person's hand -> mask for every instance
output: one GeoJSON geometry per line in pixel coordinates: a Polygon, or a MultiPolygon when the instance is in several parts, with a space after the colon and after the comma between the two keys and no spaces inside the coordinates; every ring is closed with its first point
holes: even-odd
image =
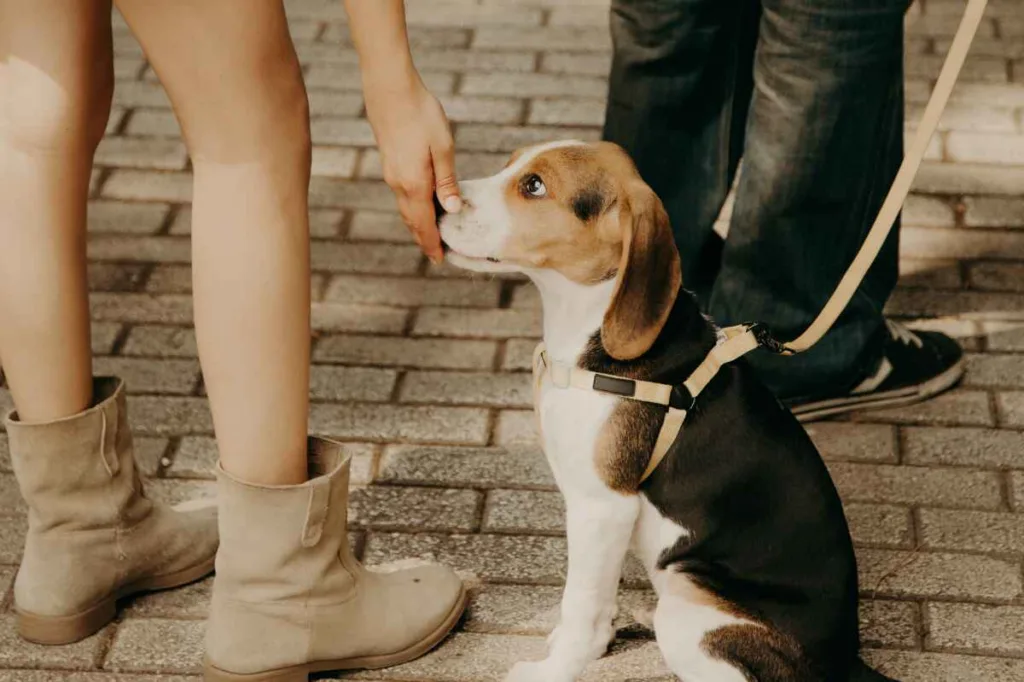
{"type": "Polygon", "coordinates": [[[458,212],[462,205],[454,168],[454,145],[447,117],[440,103],[426,88],[417,75],[406,85],[398,85],[394,82],[367,83],[365,94],[368,118],[377,140],[381,156],[384,179],[395,193],[401,215],[423,252],[435,263],[444,259],[437,225],[433,199],[435,194],[447,212],[458,212]]]}

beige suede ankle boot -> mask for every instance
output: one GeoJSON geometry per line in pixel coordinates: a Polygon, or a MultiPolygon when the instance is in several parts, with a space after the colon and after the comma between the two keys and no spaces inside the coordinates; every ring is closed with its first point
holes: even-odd
{"type": "Polygon", "coordinates": [[[460,579],[449,569],[429,565],[386,574],[366,570],[351,555],[346,532],[349,461],[338,445],[321,439],[309,439],[309,482],[294,486],[266,487],[242,483],[220,470],[220,522],[222,538],[210,616],[207,626],[205,680],[211,682],[306,682],[310,673],[391,666],[417,658],[438,644],[456,624],[466,605],[466,592],[460,579]]]}
{"type": "Polygon", "coordinates": [[[180,586],[212,573],[217,546],[216,510],[212,507],[185,513],[153,502],[145,497],[137,471],[127,417],[123,381],[111,378],[94,381],[94,406],[80,414],[49,423],[24,423],[13,412],[5,419],[14,471],[29,510],[25,552],[15,583],[15,602],[19,632],[25,639],[42,644],[67,644],[92,635],[114,618],[117,600],[131,594],[180,586]]]}

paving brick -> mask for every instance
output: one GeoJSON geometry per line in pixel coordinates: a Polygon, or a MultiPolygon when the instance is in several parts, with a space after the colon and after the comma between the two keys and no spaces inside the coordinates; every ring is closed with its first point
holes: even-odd
{"type": "Polygon", "coordinates": [[[450,448],[427,446],[391,446],[386,449],[376,480],[397,484],[451,487],[498,488],[506,487],[554,488],[554,480],[543,454],[537,448],[450,448]]]}
{"type": "Polygon", "coordinates": [[[567,558],[565,539],[560,537],[533,536],[370,533],[367,543],[364,561],[369,565],[380,564],[413,557],[436,561],[460,572],[488,581],[561,585],[564,581],[567,558]]]}
{"type": "Polygon", "coordinates": [[[1020,427],[1024,426],[1024,392],[1002,392],[997,394],[996,398],[997,404],[997,409],[1000,415],[1000,422],[1006,425],[1016,427],[1020,427]]]}
{"type": "Polygon", "coordinates": [[[204,625],[202,621],[150,619],[128,619],[120,627],[105,661],[106,669],[116,672],[200,673],[202,666],[204,625]]]}
{"type": "Polygon", "coordinates": [[[390,274],[413,274],[419,269],[422,258],[419,249],[413,246],[384,244],[319,242],[314,243],[311,253],[312,268],[317,271],[334,272],[390,274]]]}
{"type": "Polygon", "coordinates": [[[518,99],[512,98],[457,96],[449,96],[441,98],[441,103],[450,121],[454,123],[463,123],[472,122],[498,124],[513,124],[519,122],[523,114],[523,103],[518,99]]]}
{"type": "Polygon", "coordinates": [[[899,266],[900,276],[899,285],[905,287],[913,287],[935,289],[955,289],[963,287],[963,277],[960,264],[956,261],[943,259],[918,259],[905,257],[900,257],[899,266]]]}
{"type": "Polygon", "coordinates": [[[976,263],[971,265],[969,269],[969,278],[972,287],[985,290],[1000,291],[1024,292],[1024,264],[1016,263],[976,263]]]}
{"type": "Polygon", "coordinates": [[[350,498],[350,527],[357,528],[414,532],[470,532],[479,528],[479,510],[482,502],[480,493],[466,489],[442,490],[435,488],[422,488],[379,486],[370,486],[352,491],[350,498]]]}
{"type": "Polygon", "coordinates": [[[153,326],[137,326],[130,331],[123,351],[127,355],[162,357],[197,357],[197,350],[194,330],[190,328],[153,326]]]}
{"type": "Polygon", "coordinates": [[[1018,511],[1024,511],[1024,472],[1019,472],[1015,471],[1010,473],[1010,480],[1013,494],[1012,503],[1014,509],[1018,511]]]}
{"type": "Polygon", "coordinates": [[[319,177],[311,179],[310,188],[310,205],[315,208],[340,208],[382,210],[392,211],[396,210],[396,202],[390,189],[383,182],[361,182],[319,177]]]}
{"type": "Polygon", "coordinates": [[[959,655],[895,651],[876,651],[866,652],[866,659],[876,665],[881,672],[896,677],[904,682],[1016,682],[1024,678],[1024,661],[1008,659],[984,658],[973,655],[959,655]]]}
{"type": "Polygon", "coordinates": [[[138,288],[145,275],[145,266],[141,264],[111,263],[100,263],[94,262],[88,264],[87,273],[89,290],[94,292],[101,291],[113,292],[120,291],[133,291],[138,288]]]}
{"type": "Polygon", "coordinates": [[[137,56],[131,56],[123,55],[114,59],[114,70],[115,80],[120,80],[129,81],[138,80],[146,66],[146,62],[144,58],[137,56]]]}
{"type": "Polygon", "coordinates": [[[502,410],[499,414],[495,429],[494,444],[501,446],[533,446],[540,447],[540,443],[535,414],[532,410],[502,410]]]}
{"type": "Polygon", "coordinates": [[[1024,652],[1024,608],[1017,606],[1000,606],[977,604],[952,604],[932,603],[925,606],[929,625],[928,640],[929,647],[959,650],[979,650],[1019,656],[1024,652]]]}
{"type": "Polygon", "coordinates": [[[311,171],[313,176],[325,176],[341,178],[350,178],[354,176],[356,167],[358,154],[356,149],[335,147],[314,146],[312,150],[312,162],[311,171]]]}
{"type": "MultiPolygon", "coordinates": [[[[1006,58],[972,54],[966,60],[961,70],[960,77],[964,82],[985,83],[1008,83],[1009,77],[1006,58]]],[[[940,70],[946,58],[945,54],[926,55],[920,54],[908,54],[905,63],[905,71],[907,78],[937,79],[940,70]]]]}
{"type": "Polygon", "coordinates": [[[311,134],[314,145],[348,145],[356,147],[375,146],[375,139],[368,122],[364,119],[318,118],[311,121],[311,134]]]}
{"type": "Polygon", "coordinates": [[[962,316],[980,320],[1004,320],[1010,318],[1019,318],[1024,311],[1024,298],[1018,295],[997,292],[945,291],[931,291],[919,289],[907,289],[897,288],[885,307],[890,316],[909,317],[962,316]]]}
{"type": "Polygon", "coordinates": [[[948,134],[945,141],[947,154],[950,159],[957,162],[1003,164],[1020,165],[1024,157],[1024,135],[995,134],[985,133],[972,133],[955,131],[948,134]]]}
{"type": "Polygon", "coordinates": [[[89,202],[88,211],[88,230],[92,233],[154,234],[161,228],[169,211],[169,206],[160,204],[142,203],[138,204],[98,200],[89,202]]]}
{"type": "Polygon", "coordinates": [[[105,322],[110,321],[133,323],[190,324],[192,317],[191,297],[173,296],[154,296],[146,294],[106,293],[94,293],[90,297],[92,319],[105,322]]]}
{"type": "Polygon", "coordinates": [[[1000,468],[1024,467],[1024,432],[971,428],[955,428],[913,427],[902,429],[902,448],[904,459],[907,463],[1000,468]]]}
{"type": "MultiPolygon", "coordinates": [[[[979,194],[1016,195],[1024,182],[1024,168],[977,164],[924,162],[914,182],[914,187],[918,192],[944,194],[979,194]]],[[[990,102],[994,107],[996,102],[990,102]]]]}
{"type": "Polygon", "coordinates": [[[436,308],[425,308],[420,312],[413,329],[414,334],[422,336],[443,336],[484,338],[539,337],[541,333],[541,322],[539,314],[532,311],[502,310],[467,310],[436,308]]]}
{"type": "MultiPolygon", "coordinates": [[[[306,71],[305,80],[307,87],[313,89],[322,88],[336,90],[343,90],[362,91],[361,75],[358,68],[353,65],[321,64],[314,64],[306,71]]],[[[421,72],[421,76],[425,84],[430,91],[438,94],[451,93],[454,87],[455,79],[454,74],[442,72],[421,72]]]]}
{"type": "Polygon", "coordinates": [[[418,371],[408,373],[403,382],[399,400],[406,402],[444,404],[478,404],[507,407],[512,406],[529,406],[532,402],[532,387],[529,377],[522,374],[505,374],[470,372],[431,372],[418,371]]]}
{"type": "Polygon", "coordinates": [[[965,209],[964,220],[965,225],[972,227],[980,226],[989,227],[1003,227],[1024,228],[1024,199],[1004,197],[965,197],[964,202],[965,209]]]}
{"type": "Polygon", "coordinates": [[[169,441],[165,438],[134,435],[133,440],[136,461],[142,474],[147,477],[155,477],[162,465],[162,461],[168,449],[169,441]]]}
{"type": "Polygon", "coordinates": [[[153,393],[184,395],[191,394],[197,385],[199,377],[199,363],[189,360],[164,360],[112,357],[102,357],[94,359],[94,371],[99,374],[116,375],[124,379],[129,392],[149,394],[153,393]]]}
{"type": "Polygon", "coordinates": [[[16,480],[13,475],[5,474],[0,474],[0,518],[27,513],[27,508],[26,503],[22,497],[16,480]]]}
{"type": "Polygon", "coordinates": [[[381,212],[365,211],[358,211],[353,216],[347,234],[347,239],[355,241],[380,241],[404,243],[410,243],[412,238],[407,228],[398,214],[381,212]]]}
{"type": "Polygon", "coordinates": [[[121,332],[122,326],[117,323],[94,322],[91,327],[91,348],[94,355],[99,355],[108,354],[112,351],[117,339],[121,332]]]}
{"type": "MultiPolygon", "coordinates": [[[[469,279],[476,279],[480,277],[480,273],[471,272],[454,266],[450,262],[446,261],[437,265],[428,262],[426,274],[430,277],[448,278],[469,279]]],[[[520,273],[506,272],[499,272],[497,273],[488,273],[488,276],[503,281],[524,282],[528,281],[525,275],[520,273]]]]}
{"type": "Polygon", "coordinates": [[[8,439],[5,433],[0,432],[0,472],[5,473],[12,473],[10,454],[8,439]]]}
{"type": "Polygon", "coordinates": [[[115,170],[103,185],[102,195],[107,198],[133,200],[187,202],[191,201],[192,179],[191,173],[177,172],[164,172],[141,170],[115,170]]]}
{"type": "Polygon", "coordinates": [[[145,291],[155,294],[192,294],[192,271],[190,265],[177,266],[173,265],[167,266],[162,265],[154,267],[146,282],[145,291]]]}
{"type": "Polygon", "coordinates": [[[588,97],[603,98],[607,92],[607,83],[602,79],[576,75],[570,76],[538,73],[526,74],[513,73],[497,74],[471,74],[464,76],[460,90],[461,94],[530,97],[588,97]]]}
{"type": "MultiPolygon", "coordinates": [[[[505,164],[509,157],[507,153],[501,152],[477,152],[457,150],[456,155],[456,167],[460,178],[470,179],[490,176],[499,171],[505,164]]],[[[383,175],[380,156],[376,150],[369,149],[364,151],[359,173],[360,177],[370,179],[382,179],[383,175]]]]}
{"type": "Polygon", "coordinates": [[[894,428],[886,425],[831,422],[823,422],[804,425],[805,429],[825,460],[842,461],[896,462],[896,436],[894,428]]]}
{"type": "Polygon", "coordinates": [[[193,433],[212,433],[212,421],[206,400],[197,398],[136,396],[129,399],[129,409],[131,428],[136,434],[161,436],[166,435],[179,435],[193,433]]]}
{"type": "Polygon", "coordinates": [[[906,239],[901,241],[901,254],[917,258],[971,259],[982,258],[1007,259],[1019,258],[1024,252],[1024,235],[1018,232],[982,230],[927,229],[908,227],[905,231],[901,231],[901,239],[906,234],[906,239]]]}
{"type": "Polygon", "coordinates": [[[1024,356],[1018,355],[970,354],[966,356],[967,371],[964,381],[967,385],[983,387],[1024,387],[1024,356]]]}
{"type": "Polygon", "coordinates": [[[989,407],[988,396],[985,392],[958,389],[951,392],[941,395],[926,402],[907,407],[865,412],[859,418],[907,424],[955,425],[993,425],[993,418],[989,407]]]}
{"type": "Polygon", "coordinates": [[[1007,554],[1024,554],[1024,516],[1006,513],[975,512],[928,509],[921,509],[920,513],[922,546],[930,549],[951,550],[961,550],[1007,554]]]}
{"type": "MultiPolygon", "coordinates": [[[[409,43],[414,53],[423,48],[463,48],[468,47],[470,39],[470,32],[459,28],[438,28],[413,26],[408,30],[409,43]]],[[[352,46],[347,25],[331,22],[321,38],[324,43],[337,42],[345,46],[352,46]]]]}
{"type": "Polygon", "coordinates": [[[536,99],[531,102],[530,111],[527,122],[533,125],[603,126],[605,115],[605,101],[601,99],[585,99],[551,98],[549,99],[536,99]]]}
{"type": "Polygon", "coordinates": [[[7,567],[0,567],[0,602],[5,597],[12,588],[15,577],[17,573],[17,569],[12,566],[7,567]]]}
{"type": "Polygon", "coordinates": [[[314,400],[383,402],[389,400],[397,380],[397,372],[390,370],[360,367],[346,367],[314,365],[311,370],[311,396],[314,400]]]}
{"type": "Polygon", "coordinates": [[[904,224],[909,225],[932,227],[955,227],[955,218],[952,204],[945,198],[911,194],[904,205],[902,216],[904,224]]]}
{"type": "Polygon", "coordinates": [[[944,553],[929,553],[876,549],[859,549],[857,553],[860,576],[860,587],[863,594],[873,597],[877,596],[996,600],[1007,601],[1019,598],[1021,591],[1020,562],[975,555],[944,553]]]}
{"type": "Polygon", "coordinates": [[[28,643],[16,634],[14,615],[0,615],[0,668],[53,668],[70,671],[94,668],[99,660],[105,642],[110,636],[110,629],[104,629],[97,634],[75,644],[60,647],[44,646],[28,643]]]}
{"type": "Polygon", "coordinates": [[[611,54],[593,53],[574,53],[552,52],[543,54],[541,60],[541,70],[545,72],[589,75],[594,76],[607,77],[611,70],[611,54]]]}
{"type": "Polygon", "coordinates": [[[901,506],[884,504],[880,505],[849,502],[844,505],[845,512],[853,541],[860,545],[866,545],[909,548],[912,544],[912,525],[909,509],[901,506]]]}
{"type": "Polygon", "coordinates": [[[173,112],[167,110],[147,109],[132,110],[124,133],[132,136],[180,139],[183,137],[179,122],[173,112]]]}
{"type": "Polygon", "coordinates": [[[153,593],[145,594],[134,599],[124,607],[124,617],[131,619],[181,619],[202,620],[207,617],[213,580],[209,578],[180,588],[153,593]]]}
{"type": "Polygon", "coordinates": [[[100,166],[107,166],[141,168],[151,168],[167,170],[184,170],[188,157],[184,144],[174,140],[155,138],[144,139],[140,138],[108,137],[103,139],[95,152],[95,163],[100,166]]]}
{"type": "Polygon", "coordinates": [[[531,371],[533,354],[537,344],[535,341],[522,339],[512,339],[506,342],[504,356],[502,360],[502,369],[508,371],[531,371]]]}
{"type": "Polygon", "coordinates": [[[312,326],[315,331],[333,333],[345,332],[368,333],[384,333],[397,334],[404,330],[408,314],[405,310],[377,306],[373,306],[314,302],[312,306],[312,326]]]}
{"type": "Polygon", "coordinates": [[[561,494],[557,492],[525,490],[499,490],[491,490],[487,496],[483,525],[483,530],[487,532],[504,533],[563,534],[565,529],[565,505],[561,494]]]}
{"type": "Polygon", "coordinates": [[[856,501],[907,504],[915,505],[920,504],[967,509],[998,509],[1002,503],[999,478],[995,472],[945,468],[833,462],[829,464],[829,469],[844,501],[856,501]]]}
{"type": "Polygon", "coordinates": [[[393,305],[406,307],[433,306],[497,307],[499,299],[499,284],[493,281],[473,280],[462,281],[415,278],[395,278],[341,276],[332,278],[324,299],[357,303],[393,305]]]}
{"type": "Polygon", "coordinates": [[[216,484],[211,481],[164,479],[152,479],[146,483],[146,491],[148,496],[155,501],[172,506],[187,502],[204,501],[215,501],[217,494],[216,484]]]}
{"type": "Polygon", "coordinates": [[[1010,352],[1024,351],[1024,322],[1008,320],[992,320],[979,323],[986,342],[986,348],[991,351],[1010,352]]]}
{"type": "Polygon", "coordinates": [[[611,49],[610,35],[607,29],[595,27],[580,28],[559,26],[560,27],[523,29],[503,28],[480,28],[474,32],[472,47],[482,49],[514,49],[545,50],[555,46],[560,50],[566,52],[605,52],[611,49]]]}
{"type": "Polygon", "coordinates": [[[169,109],[171,108],[170,102],[164,89],[159,84],[141,81],[127,82],[123,81],[116,84],[114,95],[114,104],[125,108],[146,107],[169,109]]]}
{"type": "Polygon", "coordinates": [[[538,9],[497,6],[476,6],[455,2],[439,2],[427,5],[413,4],[408,6],[406,14],[409,25],[414,26],[464,26],[462,27],[497,25],[504,27],[539,26],[542,19],[542,12],[538,9]]]}
{"type": "Polygon", "coordinates": [[[862,644],[869,646],[879,646],[909,648],[916,648],[919,643],[920,620],[918,606],[911,602],[884,600],[861,600],[859,615],[862,644]]]}
{"type": "Polygon", "coordinates": [[[363,111],[363,99],[361,93],[353,92],[342,92],[323,90],[312,90],[307,93],[311,117],[315,118],[324,116],[333,117],[358,117],[363,111]]]}
{"type": "Polygon", "coordinates": [[[176,237],[151,236],[91,235],[88,244],[88,255],[90,259],[102,261],[129,261],[175,263],[189,263],[191,258],[191,245],[189,240],[176,237]]]}
{"type": "Polygon", "coordinates": [[[600,138],[599,128],[559,127],[519,127],[478,124],[465,124],[458,127],[455,137],[456,144],[459,149],[465,150],[495,152],[511,152],[517,149],[543,143],[567,139],[574,139],[584,141],[594,141],[600,138]]]}
{"type": "Polygon", "coordinates": [[[580,26],[607,27],[609,23],[609,13],[608,8],[602,5],[592,7],[557,7],[552,10],[549,18],[548,25],[553,26],[580,26]]]}
{"type": "Polygon", "coordinates": [[[375,441],[405,441],[462,444],[485,444],[487,439],[488,417],[486,410],[475,408],[425,407],[357,404],[340,405],[312,405],[309,421],[314,432],[345,439],[355,439],[375,441]]]}
{"type": "Polygon", "coordinates": [[[314,359],[356,364],[435,369],[486,369],[491,368],[497,345],[490,341],[419,339],[346,335],[325,337],[318,341],[314,353],[314,359]]]}

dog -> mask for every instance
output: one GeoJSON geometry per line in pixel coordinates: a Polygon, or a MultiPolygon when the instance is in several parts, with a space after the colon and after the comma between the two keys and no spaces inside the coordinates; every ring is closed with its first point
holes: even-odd
{"type": "MultiPolygon", "coordinates": [[[[667,408],[600,391],[556,386],[542,372],[535,375],[535,409],[544,450],[567,506],[568,570],[559,623],[551,635],[546,659],[515,664],[506,682],[571,682],[605,652],[613,637],[617,590],[627,552],[632,549],[646,567],[659,599],[652,619],[657,642],[669,669],[686,682],[893,682],[864,664],[859,657],[857,572],[853,548],[842,505],[820,455],[800,425],[741,360],[724,366],[690,408],[683,427],[661,464],[643,479],[667,408]]],[[[460,183],[465,206],[459,213],[440,215],[438,224],[449,263],[475,272],[522,272],[536,284],[542,298],[545,354],[551,362],[618,377],[679,386],[717,344],[719,333],[685,289],[677,252],[665,208],[622,149],[612,144],[563,141],[518,150],[503,170],[492,177],[460,183]]]]}

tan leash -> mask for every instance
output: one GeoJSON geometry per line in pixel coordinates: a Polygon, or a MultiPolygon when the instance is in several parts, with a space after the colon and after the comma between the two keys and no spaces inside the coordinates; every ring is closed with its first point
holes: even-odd
{"type": "Polygon", "coordinates": [[[917,130],[889,191],[863,245],[819,315],[799,337],[787,343],[776,342],[764,326],[756,324],[735,326],[720,331],[720,341],[693,373],[678,387],[658,383],[627,379],[551,362],[542,343],[535,350],[533,362],[535,408],[545,374],[556,387],[598,391],[624,398],[667,406],[667,412],[647,467],[641,478],[640,484],[649,477],[665,457],[683,426],[688,411],[692,409],[697,397],[724,365],[761,346],[785,356],[805,351],[815,345],[832,327],[855,293],[886,240],[907,197],[967,56],[987,5],[987,0],[968,0],[967,6],[917,130]]]}

